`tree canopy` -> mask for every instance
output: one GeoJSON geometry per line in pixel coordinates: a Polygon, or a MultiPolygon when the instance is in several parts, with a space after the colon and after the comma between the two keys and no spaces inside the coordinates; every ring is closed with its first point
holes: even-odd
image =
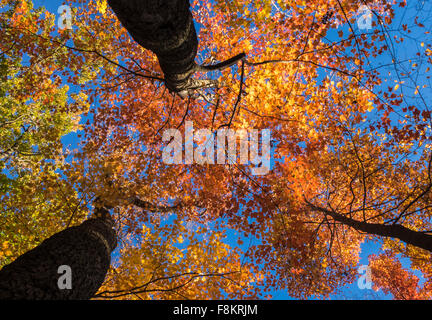
{"type": "Polygon", "coordinates": [[[250,1],[238,0],[190,1],[173,1],[178,7],[155,7],[152,17],[139,13],[139,1],[102,0],[66,1],[72,10],[72,29],[58,29],[58,16],[28,0],[0,0],[0,193],[2,204],[0,218],[0,266],[7,264],[54,233],[84,221],[97,199],[108,206],[116,223],[118,243],[108,275],[95,298],[142,299],[165,299],[266,298],[275,290],[283,290],[295,298],[325,298],[357,280],[362,243],[375,243],[379,249],[369,258],[374,286],[398,299],[430,299],[432,279],[431,257],[432,247],[431,204],[432,170],[430,91],[429,71],[432,60],[432,44],[427,9],[403,0],[250,1]],[[235,161],[224,164],[167,164],[162,161],[165,129],[178,129],[183,135],[190,121],[195,129],[271,130],[271,169],[267,174],[253,175],[252,166],[235,161]],[[362,6],[369,8],[373,24],[369,30],[357,28],[358,13],[362,6]],[[178,31],[177,44],[155,41],[171,34],[178,31]],[[66,147],[67,137],[75,137],[76,147],[66,147]],[[402,258],[411,261],[410,269],[401,265],[402,258]],[[154,22],[161,34],[151,31],[154,22]],[[180,21],[169,15],[177,11],[180,21]],[[423,282],[413,273],[420,272],[423,282]]]}

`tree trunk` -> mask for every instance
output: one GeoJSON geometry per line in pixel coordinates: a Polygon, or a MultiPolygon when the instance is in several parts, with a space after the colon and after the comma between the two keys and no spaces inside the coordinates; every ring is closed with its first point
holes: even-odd
{"type": "Polygon", "coordinates": [[[108,0],[108,3],[121,23],[127,30],[135,41],[143,47],[154,52],[157,56],[161,68],[164,74],[166,87],[171,91],[184,95],[194,84],[190,77],[196,70],[197,65],[194,60],[197,53],[198,40],[191,13],[189,9],[190,5],[188,0],[108,0]]]}
{"type": "Polygon", "coordinates": [[[68,228],[52,236],[44,241],[38,246],[22,255],[13,262],[0,270],[0,299],[29,299],[33,300],[46,299],[90,299],[97,291],[102,284],[110,264],[110,255],[117,243],[115,231],[111,219],[95,218],[87,220],[78,226],[68,228]],[[71,289],[64,288],[62,277],[67,276],[67,272],[59,266],[69,266],[71,273],[71,289]]]}

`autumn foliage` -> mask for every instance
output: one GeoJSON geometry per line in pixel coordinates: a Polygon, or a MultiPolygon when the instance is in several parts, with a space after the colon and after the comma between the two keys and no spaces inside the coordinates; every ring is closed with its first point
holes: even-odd
{"type": "Polygon", "coordinates": [[[163,299],[267,298],[277,288],[296,298],[326,298],[357,279],[361,245],[368,241],[380,244],[379,252],[370,258],[374,285],[397,299],[430,299],[432,276],[430,264],[431,210],[431,119],[428,72],[432,61],[432,42],[420,12],[403,1],[306,0],[224,1],[191,1],[191,11],[198,30],[198,63],[207,66],[245,52],[245,58],[229,68],[195,74],[195,78],[217,80],[217,86],[201,88],[184,98],[168,90],[156,56],[133,40],[104,0],[67,1],[73,12],[73,29],[58,30],[54,13],[34,7],[31,0],[1,0],[0,37],[0,169],[0,198],[2,204],[0,218],[0,262],[3,266],[54,233],[86,219],[96,198],[112,206],[120,241],[110,270],[96,298],[163,299]],[[272,169],[267,175],[253,176],[248,165],[179,164],[169,165],[162,163],[163,131],[171,127],[184,131],[185,121],[193,121],[194,128],[272,129],[272,169]],[[373,29],[357,30],[357,12],[363,3],[373,11],[373,29]],[[409,10],[413,19],[394,26],[393,21],[400,10],[409,10]],[[135,196],[153,205],[145,210],[126,200],[135,196]],[[404,239],[405,229],[417,232],[419,242],[411,243],[404,239]],[[75,137],[79,145],[67,147],[64,137],[75,137]],[[412,270],[401,267],[401,257],[410,261],[412,270]],[[425,282],[421,285],[413,270],[417,270],[425,282]]]}

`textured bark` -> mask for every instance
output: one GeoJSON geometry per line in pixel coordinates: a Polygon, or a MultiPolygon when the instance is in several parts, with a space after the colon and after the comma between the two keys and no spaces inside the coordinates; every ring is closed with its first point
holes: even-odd
{"type": "Polygon", "coordinates": [[[385,225],[384,224],[370,223],[356,220],[327,209],[319,207],[309,203],[310,208],[315,211],[320,211],[331,217],[335,220],[341,223],[351,227],[359,231],[374,235],[398,239],[406,243],[423,249],[432,252],[432,235],[417,231],[414,231],[399,224],[385,225]]]}
{"type": "Polygon", "coordinates": [[[122,24],[137,43],[156,54],[165,78],[166,85],[170,91],[185,94],[188,90],[196,85],[190,77],[196,70],[197,66],[194,60],[197,53],[197,49],[198,41],[188,0],[108,0],[108,3],[122,24]]]}
{"type": "Polygon", "coordinates": [[[110,255],[116,246],[117,242],[112,220],[107,219],[95,218],[87,220],[78,226],[68,228],[43,241],[40,245],[22,255],[10,264],[0,269],[0,299],[29,299],[33,300],[48,299],[89,299],[95,294],[103,282],[111,260],[110,255]],[[72,289],[59,289],[58,280],[62,275],[57,272],[60,265],[70,266],[72,273],[72,289]]]}

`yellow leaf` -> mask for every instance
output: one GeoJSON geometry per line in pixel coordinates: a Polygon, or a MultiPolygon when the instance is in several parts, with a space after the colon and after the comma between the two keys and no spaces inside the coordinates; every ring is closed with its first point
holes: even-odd
{"type": "Polygon", "coordinates": [[[98,0],[97,3],[97,7],[99,11],[103,14],[105,14],[107,7],[107,2],[104,0],[98,0]]]}
{"type": "Polygon", "coordinates": [[[178,242],[181,243],[183,243],[184,240],[181,234],[178,238],[178,242]]]}

